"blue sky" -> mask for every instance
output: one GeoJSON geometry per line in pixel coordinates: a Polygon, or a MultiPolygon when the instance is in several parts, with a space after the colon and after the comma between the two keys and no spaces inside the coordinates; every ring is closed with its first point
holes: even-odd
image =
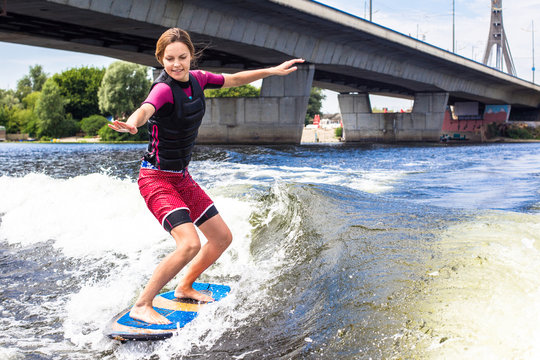
{"type": "MultiPolygon", "coordinates": [[[[373,8],[373,22],[407,35],[410,35],[445,50],[452,51],[452,5],[455,1],[456,53],[465,57],[481,62],[483,57],[488,36],[491,4],[490,0],[413,0],[406,1],[396,0],[372,0],[373,8]]],[[[46,73],[53,74],[73,67],[88,66],[105,67],[116,59],[99,56],[6,43],[0,41],[0,89],[14,88],[18,80],[28,73],[29,67],[38,64],[42,65],[46,73]]],[[[518,77],[532,82],[532,20],[536,20],[535,26],[535,60],[538,68],[540,63],[540,7],[539,0],[503,0],[503,21],[518,77]]],[[[319,2],[360,17],[369,17],[369,0],[321,0],[319,2]]],[[[411,102],[377,97],[371,100],[376,107],[388,106],[395,109],[408,106],[411,102]]],[[[324,112],[339,112],[335,93],[327,92],[327,99],[323,107],[324,112]]],[[[540,71],[536,71],[535,82],[540,83],[540,71]]]]}

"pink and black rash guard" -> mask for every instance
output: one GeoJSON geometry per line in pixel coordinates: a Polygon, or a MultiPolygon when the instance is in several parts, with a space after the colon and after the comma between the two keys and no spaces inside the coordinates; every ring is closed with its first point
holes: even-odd
{"type": "Polygon", "coordinates": [[[160,170],[173,171],[183,171],[189,163],[195,142],[205,111],[204,89],[221,88],[224,83],[224,76],[202,71],[190,71],[188,82],[180,82],[173,79],[164,70],[155,81],[147,98],[143,103],[150,103],[157,109],[148,122],[149,144],[144,156],[143,167],[148,167],[160,170]]]}
{"type": "MultiPolygon", "coordinates": [[[[161,107],[167,103],[173,104],[174,102],[171,88],[165,83],[160,82],[154,85],[146,99],[143,103],[150,103],[158,111],[161,107]]],[[[203,90],[221,88],[224,83],[224,76],[221,75],[199,70],[189,71],[197,80],[203,90]]],[[[182,82],[176,81],[184,90],[188,97],[192,97],[192,90],[188,82],[182,82]]]]}

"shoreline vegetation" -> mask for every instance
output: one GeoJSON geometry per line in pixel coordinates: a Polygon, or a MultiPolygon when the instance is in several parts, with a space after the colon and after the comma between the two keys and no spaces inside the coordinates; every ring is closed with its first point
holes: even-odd
{"type": "MultiPolygon", "coordinates": [[[[48,144],[147,144],[146,140],[134,140],[112,141],[106,140],[102,141],[99,136],[87,137],[89,136],[70,136],[72,137],[56,138],[48,141],[38,140],[10,140],[0,141],[0,143],[31,143],[48,144]]],[[[343,142],[340,138],[335,136],[335,129],[312,129],[304,128],[300,145],[327,144],[355,144],[343,142]]],[[[481,141],[469,140],[441,142],[440,141],[426,142],[426,144],[456,145],[502,143],[535,143],[540,142],[540,139],[519,139],[508,137],[498,136],[481,141]]],[[[409,142],[389,142],[395,144],[406,144],[409,142]]],[[[372,141],[356,142],[359,143],[376,143],[372,141]]],[[[203,145],[213,145],[211,144],[200,144],[203,145]]]]}
{"type": "MultiPolygon", "coordinates": [[[[72,68],[51,76],[44,72],[41,65],[30,66],[29,73],[18,81],[16,89],[0,89],[0,142],[4,139],[14,141],[34,139],[41,142],[95,142],[96,135],[107,143],[148,141],[147,131],[141,131],[135,135],[116,132],[108,127],[108,122],[114,119],[127,119],[145,99],[152,84],[150,68],[125,61],[117,61],[110,64],[107,68],[85,67],[72,68]]],[[[205,97],[255,97],[260,95],[260,89],[251,85],[245,85],[233,88],[205,89],[205,97]]],[[[325,97],[320,88],[312,87],[305,119],[305,125],[311,122],[315,115],[321,113],[322,103],[325,97]]]]}
{"type": "MultiPolygon", "coordinates": [[[[0,140],[11,142],[27,141],[43,143],[146,143],[148,139],[146,131],[140,131],[136,136],[115,132],[106,125],[112,119],[125,119],[144,99],[151,84],[148,68],[132,63],[117,61],[105,68],[85,67],[73,68],[51,76],[45,73],[40,65],[30,66],[28,74],[18,81],[16,90],[0,89],[0,140]]],[[[540,140],[540,122],[531,124],[523,123],[494,123],[486,125],[480,132],[472,133],[461,131],[457,134],[441,134],[441,139],[448,140],[443,144],[454,143],[533,142],[540,140]],[[481,135],[482,140],[477,139],[481,135]]],[[[341,129],[309,128],[303,130],[301,144],[328,144],[341,142],[341,129]]],[[[315,118],[321,114],[322,102],[325,97],[321,89],[315,87],[311,89],[305,121],[305,125],[312,125],[315,118]]],[[[260,89],[247,85],[233,90],[225,89],[206,90],[206,97],[251,97],[259,95],[260,89]]],[[[322,120],[342,120],[339,114],[322,114],[322,120]]],[[[374,112],[381,111],[374,108],[374,112]]]]}

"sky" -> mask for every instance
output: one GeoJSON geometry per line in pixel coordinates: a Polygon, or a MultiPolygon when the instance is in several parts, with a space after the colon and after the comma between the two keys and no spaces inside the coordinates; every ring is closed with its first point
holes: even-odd
{"type": "MultiPolygon", "coordinates": [[[[455,24],[455,52],[463,57],[482,62],[489,32],[491,0],[371,0],[373,8],[372,15],[373,22],[403,34],[408,35],[445,50],[452,51],[453,23],[455,24]],[[453,5],[455,9],[455,22],[453,22],[453,5]]],[[[38,64],[43,66],[44,71],[50,75],[75,67],[88,66],[105,67],[117,59],[100,56],[0,42],[0,89],[15,89],[18,80],[27,74],[30,66],[38,64]]],[[[534,46],[536,63],[540,63],[540,0],[503,0],[503,23],[518,77],[532,82],[533,48],[533,23],[534,19],[534,46]]],[[[369,19],[369,0],[320,0],[319,2],[359,17],[369,19]]],[[[375,96],[371,96],[372,105],[379,108],[386,107],[394,111],[412,106],[412,101],[375,96]]],[[[339,112],[336,92],[325,91],[326,99],[323,104],[323,113],[334,113],[339,112]]],[[[535,83],[540,84],[540,72],[536,70],[535,83]]]]}

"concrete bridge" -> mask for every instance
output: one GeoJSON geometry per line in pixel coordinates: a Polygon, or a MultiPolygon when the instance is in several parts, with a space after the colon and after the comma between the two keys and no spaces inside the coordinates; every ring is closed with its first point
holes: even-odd
{"type": "Polygon", "coordinates": [[[299,143],[311,85],[340,92],[339,99],[346,141],[430,141],[439,140],[446,106],[461,102],[477,102],[483,105],[496,104],[511,104],[510,118],[516,120],[540,120],[540,86],[533,84],[343,12],[309,0],[44,0],[7,0],[7,16],[0,17],[0,41],[10,42],[104,55],[151,66],[159,66],[153,55],[156,40],[166,28],[177,26],[189,31],[195,43],[205,48],[204,55],[199,64],[200,68],[230,73],[246,69],[274,65],[292,57],[302,57],[309,63],[292,75],[284,78],[271,77],[263,81],[260,98],[232,99],[210,99],[200,135],[201,142],[245,143],[299,143]],[[415,99],[412,113],[389,115],[371,113],[369,93],[415,99]]]}

